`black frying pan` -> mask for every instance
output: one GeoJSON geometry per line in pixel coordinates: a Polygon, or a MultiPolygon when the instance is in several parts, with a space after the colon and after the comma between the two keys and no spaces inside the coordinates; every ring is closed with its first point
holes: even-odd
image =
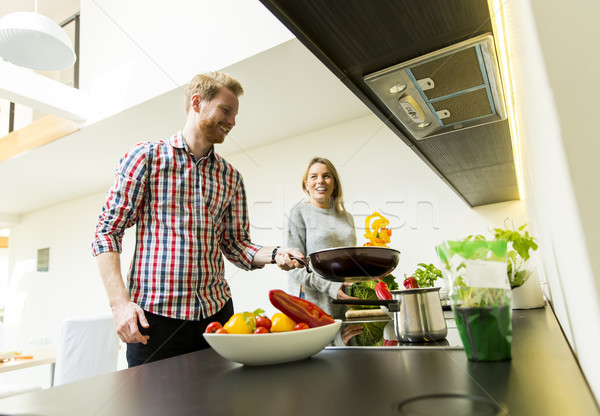
{"type": "Polygon", "coordinates": [[[392,272],[396,267],[399,261],[400,251],[387,247],[369,246],[361,247],[345,247],[328,249],[322,250],[309,254],[306,259],[292,258],[304,263],[308,272],[311,272],[311,268],[321,277],[329,281],[344,282],[353,282],[374,280],[384,276],[392,272]]]}

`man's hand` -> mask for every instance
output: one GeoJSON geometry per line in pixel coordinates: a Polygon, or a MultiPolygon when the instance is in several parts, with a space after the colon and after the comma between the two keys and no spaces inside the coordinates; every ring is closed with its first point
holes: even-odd
{"type": "Polygon", "coordinates": [[[296,268],[301,268],[305,266],[298,261],[290,258],[293,257],[304,258],[304,255],[299,251],[295,249],[287,247],[279,247],[276,254],[275,259],[276,263],[280,269],[285,270],[290,270],[296,268]]]}
{"type": "Polygon", "coordinates": [[[121,340],[126,343],[139,343],[146,344],[149,337],[141,334],[138,327],[138,321],[144,329],[150,327],[145,317],[144,311],[136,304],[134,302],[128,301],[129,302],[124,302],[113,308],[113,312],[116,332],[121,340]]]}

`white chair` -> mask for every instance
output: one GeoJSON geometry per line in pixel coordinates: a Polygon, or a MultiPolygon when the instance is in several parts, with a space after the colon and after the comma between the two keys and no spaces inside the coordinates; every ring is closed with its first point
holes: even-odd
{"type": "Polygon", "coordinates": [[[61,326],[54,375],[54,386],[72,382],[117,370],[119,343],[114,327],[112,314],[97,315],[78,317],[65,320],[61,326]]]}

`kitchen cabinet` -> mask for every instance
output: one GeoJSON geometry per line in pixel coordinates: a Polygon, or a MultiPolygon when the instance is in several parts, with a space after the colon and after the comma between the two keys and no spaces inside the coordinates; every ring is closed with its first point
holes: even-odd
{"type": "MultiPolygon", "coordinates": [[[[49,389],[0,400],[0,414],[86,415],[214,415],[358,415],[396,415],[400,404],[409,399],[425,395],[445,395],[449,397],[467,397],[478,401],[476,405],[491,403],[505,411],[490,414],[530,415],[600,415],[600,411],[550,308],[515,310],[513,316],[513,360],[485,363],[469,362],[461,349],[388,348],[338,348],[326,349],[309,359],[279,365],[248,367],[230,362],[209,349],[49,389]]],[[[449,414],[446,408],[432,414],[449,414]]]]}

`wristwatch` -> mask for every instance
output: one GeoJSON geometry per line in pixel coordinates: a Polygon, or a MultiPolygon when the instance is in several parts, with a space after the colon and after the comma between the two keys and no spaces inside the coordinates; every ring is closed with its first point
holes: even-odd
{"type": "Polygon", "coordinates": [[[279,248],[281,247],[279,246],[278,246],[273,249],[271,263],[273,264],[277,263],[276,262],[275,258],[279,248]]]}

